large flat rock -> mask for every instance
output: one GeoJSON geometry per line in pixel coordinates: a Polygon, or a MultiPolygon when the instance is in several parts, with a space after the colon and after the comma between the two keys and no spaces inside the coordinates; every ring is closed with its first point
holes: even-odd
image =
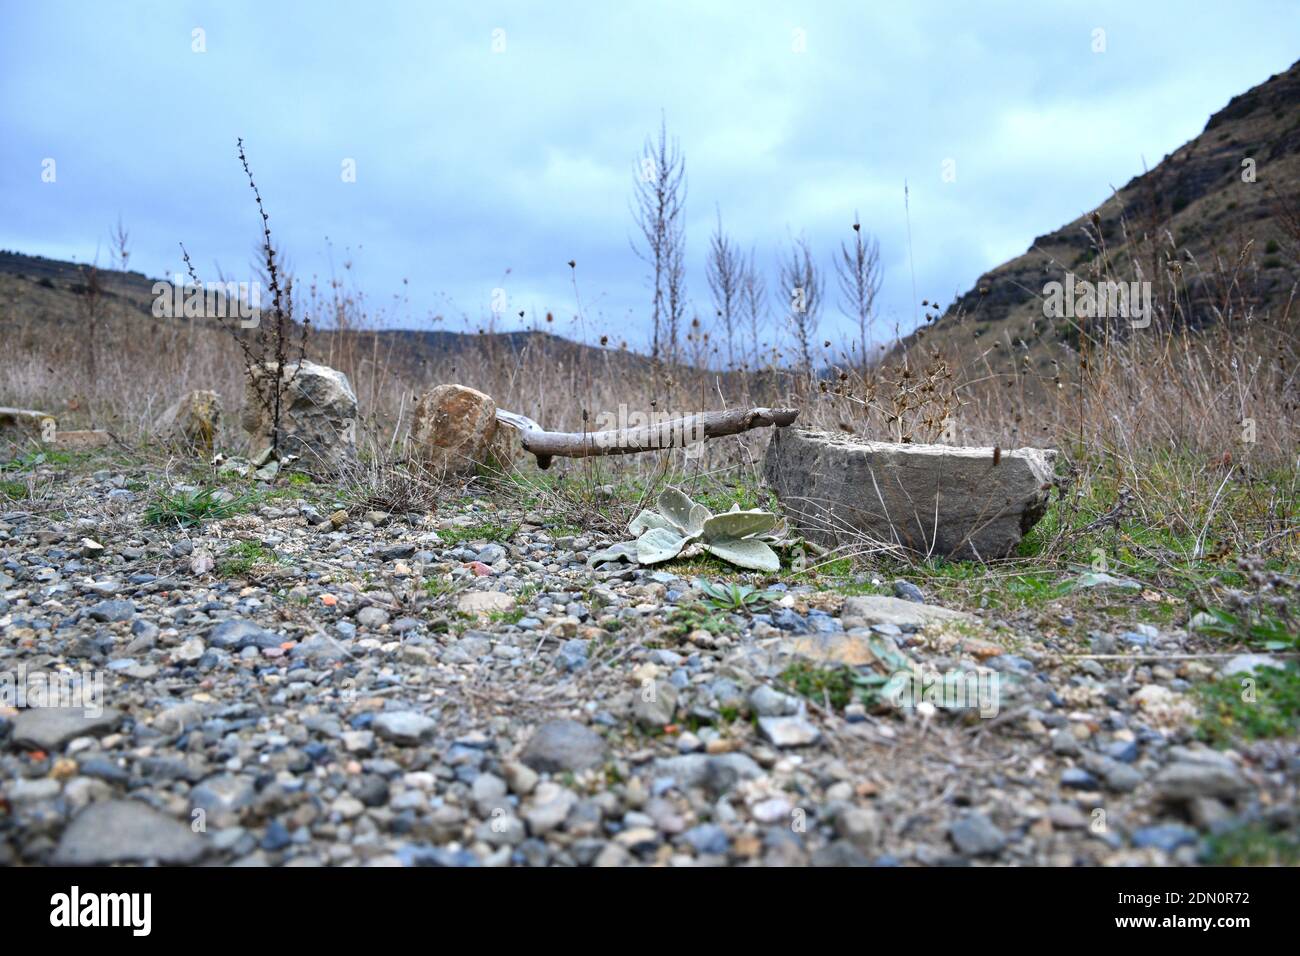
{"type": "Polygon", "coordinates": [[[80,812],[65,830],[54,853],[52,863],[61,866],[90,866],[126,863],[150,863],[188,865],[198,862],[207,852],[208,846],[204,839],[193,832],[191,827],[140,802],[128,800],[114,800],[92,803],[80,812]]]}
{"type": "Polygon", "coordinates": [[[958,621],[973,623],[975,618],[962,611],[880,595],[846,597],[841,616],[846,630],[877,625],[892,624],[904,630],[918,630],[929,624],[958,621]]]}
{"type": "Polygon", "coordinates": [[[591,728],[572,720],[552,720],[539,727],[521,752],[520,759],[524,764],[539,772],[561,773],[567,771],[575,772],[597,766],[605,760],[606,747],[604,739],[591,728]]]}
{"type": "Polygon", "coordinates": [[[1023,536],[1046,511],[1056,454],[1055,450],[1026,448],[999,452],[995,464],[994,448],[983,448],[858,441],[827,432],[789,428],[775,432],[765,460],[765,476],[799,531],[812,541],[829,546],[872,541],[899,545],[913,552],[944,558],[988,560],[1010,556],[1023,536]]]}
{"type": "Polygon", "coordinates": [[[69,741],[81,736],[102,736],[116,728],[122,719],[121,713],[111,708],[100,708],[97,712],[89,708],[77,707],[39,707],[20,711],[13,719],[12,739],[16,744],[35,748],[49,752],[58,752],[69,741]]]}

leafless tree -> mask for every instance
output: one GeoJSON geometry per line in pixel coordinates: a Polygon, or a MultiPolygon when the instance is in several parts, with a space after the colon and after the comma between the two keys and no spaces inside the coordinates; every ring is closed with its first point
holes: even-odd
{"type": "Polygon", "coordinates": [[[128,271],[128,266],[131,253],[129,249],[129,234],[119,216],[115,227],[110,236],[111,252],[114,268],[118,271],[124,272],[128,271]]]}
{"type": "Polygon", "coordinates": [[[793,241],[787,256],[781,264],[781,281],[783,290],[790,297],[787,306],[787,320],[795,340],[801,369],[807,375],[811,375],[813,366],[812,349],[823,299],[824,283],[822,276],[814,261],[807,240],[802,235],[793,241]]]}
{"type": "Polygon", "coordinates": [[[643,155],[635,180],[634,217],[642,238],[642,243],[633,242],[634,252],[651,266],[653,288],[652,311],[652,358],[661,359],[665,350],[675,352],[684,307],[684,238],[682,213],[686,190],[684,157],[676,140],[669,142],[663,118],[657,140],[647,137],[643,155]]]}
{"type": "Polygon", "coordinates": [[[755,365],[759,364],[760,338],[768,323],[766,286],[762,275],[757,266],[755,253],[752,249],[748,259],[743,265],[743,274],[741,286],[741,305],[750,341],[747,357],[752,359],[755,365]]]}
{"type": "Polygon", "coordinates": [[[667,265],[667,304],[665,337],[666,341],[663,345],[663,352],[669,362],[679,361],[681,353],[681,329],[686,306],[685,291],[684,236],[679,228],[670,247],[667,265]]]}
{"type": "Polygon", "coordinates": [[[708,258],[706,264],[706,274],[719,324],[725,337],[728,368],[736,367],[735,348],[735,337],[740,316],[745,273],[745,261],[737,246],[723,232],[719,210],[715,232],[711,238],[708,258]]]}
{"type": "Polygon", "coordinates": [[[834,264],[842,297],[840,306],[845,315],[854,320],[858,325],[861,368],[866,369],[869,356],[868,350],[875,318],[875,301],[881,285],[881,271],[878,240],[863,231],[856,213],[853,225],[854,241],[852,246],[842,242],[834,264]]]}

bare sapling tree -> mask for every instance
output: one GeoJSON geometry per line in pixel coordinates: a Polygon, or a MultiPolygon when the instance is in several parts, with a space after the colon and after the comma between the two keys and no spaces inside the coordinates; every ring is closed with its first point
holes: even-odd
{"type": "Polygon", "coordinates": [[[875,317],[875,303],[881,284],[881,267],[878,241],[872,236],[864,233],[856,213],[853,225],[854,239],[852,246],[842,242],[835,264],[841,295],[840,307],[846,316],[855,321],[858,329],[859,368],[865,372],[869,361],[869,347],[872,340],[875,317]]]}
{"type": "Polygon", "coordinates": [[[809,381],[813,371],[812,349],[823,299],[824,281],[814,261],[806,238],[801,236],[793,241],[787,256],[781,264],[781,281],[783,290],[789,298],[787,304],[787,321],[795,341],[800,370],[809,381]]]}
{"type": "Polygon", "coordinates": [[[752,249],[748,259],[743,263],[740,296],[740,306],[749,340],[748,347],[745,351],[745,358],[756,367],[760,364],[760,338],[768,324],[766,284],[758,267],[755,253],[752,249]]]}
{"type": "MultiPolygon", "coordinates": [[[[240,137],[237,141],[238,156],[254,196],[257,209],[262,221],[262,236],[258,251],[260,260],[257,266],[260,281],[264,283],[271,293],[270,323],[262,310],[255,317],[252,336],[241,335],[241,323],[231,316],[232,311],[237,315],[239,310],[223,309],[219,324],[233,337],[240,350],[250,394],[262,409],[270,426],[271,451],[278,456],[282,437],[286,398],[306,359],[306,347],[311,321],[305,316],[300,324],[293,321],[292,279],[286,271],[279,251],[273,243],[267,214],[245,153],[243,142],[240,137]],[[290,352],[295,352],[297,356],[290,362],[290,352]]],[[[197,293],[202,294],[203,287],[188,252],[182,243],[181,248],[188,275],[197,293]]]]}
{"type": "Polygon", "coordinates": [[[651,267],[652,295],[652,359],[660,360],[669,344],[674,342],[684,308],[684,258],[683,207],[686,191],[684,158],[676,141],[669,141],[665,122],[662,118],[657,141],[647,137],[635,181],[634,217],[641,235],[641,243],[633,241],[633,250],[651,267]]]}
{"type": "Polygon", "coordinates": [[[711,238],[709,252],[706,264],[706,273],[718,323],[724,336],[727,355],[727,369],[736,368],[735,340],[740,319],[745,269],[744,257],[734,242],[729,239],[723,231],[720,214],[718,210],[716,228],[711,238]]]}
{"type": "Polygon", "coordinates": [[[663,351],[668,363],[680,361],[682,349],[682,327],[686,306],[684,250],[684,236],[679,228],[671,247],[667,273],[667,289],[666,340],[663,351]]]}

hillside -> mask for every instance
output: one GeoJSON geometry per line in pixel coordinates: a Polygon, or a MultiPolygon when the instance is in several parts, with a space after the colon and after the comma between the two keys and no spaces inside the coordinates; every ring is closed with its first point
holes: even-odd
{"type": "MultiPolygon", "coordinates": [[[[91,266],[0,250],[0,326],[20,344],[28,345],[55,329],[87,328],[89,324],[91,266]]],[[[377,339],[379,349],[413,370],[428,362],[486,349],[495,353],[519,354],[527,350],[543,351],[561,361],[577,362],[586,351],[610,358],[609,350],[583,345],[546,332],[531,330],[483,333],[457,332],[444,329],[378,329],[339,333],[330,329],[317,329],[337,349],[341,338],[363,340],[367,349],[377,339]]],[[[154,286],[157,281],[138,272],[95,268],[95,315],[110,346],[122,335],[135,336],[144,331],[133,326],[137,322],[178,326],[192,321],[205,333],[220,331],[212,319],[184,320],[160,319],[153,317],[154,286]]],[[[627,355],[623,362],[644,364],[638,356],[627,355]]]]}
{"type": "MultiPolygon", "coordinates": [[[[1221,320],[1226,288],[1257,317],[1280,322],[1293,331],[1299,315],[1294,303],[1300,259],[1300,63],[1235,98],[1209,119],[1204,132],[1122,187],[1097,208],[1036,239],[1022,255],[983,274],[972,289],[939,312],[935,304],[925,326],[902,340],[893,358],[921,343],[969,358],[974,340],[996,372],[1024,362],[1049,375],[1053,359],[1067,372],[1079,342],[1080,324],[1070,318],[1044,317],[1044,286],[1071,273],[1078,279],[1154,280],[1156,312],[1197,327],[1221,320]]],[[[1246,318],[1239,311],[1228,318],[1246,318]]]]}

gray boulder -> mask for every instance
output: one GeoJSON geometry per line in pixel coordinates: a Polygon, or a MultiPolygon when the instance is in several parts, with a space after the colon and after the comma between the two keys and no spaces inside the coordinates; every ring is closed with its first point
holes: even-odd
{"type": "Polygon", "coordinates": [[[987,448],[858,441],[826,432],[789,428],[775,431],[765,459],[765,476],[798,530],[810,540],[830,547],[861,537],[900,545],[914,552],[948,558],[986,560],[1008,556],[1046,510],[1056,454],[1055,450],[1026,448],[1000,452],[987,448]]]}
{"type": "MultiPolygon", "coordinates": [[[[307,361],[285,365],[282,375],[287,384],[282,398],[279,455],[299,455],[301,467],[318,474],[334,474],[356,457],[356,436],[357,398],[346,375],[336,370],[307,361]]],[[[273,383],[267,380],[276,374],[277,363],[268,362],[253,369],[253,380],[247,384],[241,419],[245,431],[249,432],[255,452],[272,445],[273,417],[263,401],[273,393],[273,383]]]]}

